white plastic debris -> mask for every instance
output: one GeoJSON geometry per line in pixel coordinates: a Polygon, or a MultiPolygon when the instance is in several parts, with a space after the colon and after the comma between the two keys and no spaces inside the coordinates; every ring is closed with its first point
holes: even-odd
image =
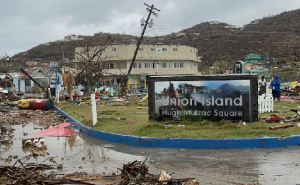
{"type": "Polygon", "coordinates": [[[11,137],[7,135],[5,135],[3,141],[1,142],[6,143],[11,143],[12,141],[11,142],[11,137]]]}
{"type": "Polygon", "coordinates": [[[32,141],[31,140],[27,140],[24,144],[24,146],[28,146],[32,145],[32,141]]]}
{"type": "Polygon", "coordinates": [[[160,174],[159,181],[167,181],[171,180],[171,176],[166,173],[166,172],[162,170],[160,174]]]}
{"type": "Polygon", "coordinates": [[[246,126],[247,124],[241,120],[238,122],[238,126],[246,126]]]}
{"type": "Polygon", "coordinates": [[[33,142],[35,144],[39,142],[39,140],[38,139],[34,139],[33,142]]]}
{"type": "Polygon", "coordinates": [[[44,138],[40,138],[39,141],[39,143],[44,144],[44,140],[45,142],[44,138]]]}
{"type": "Polygon", "coordinates": [[[172,127],[172,124],[168,124],[170,125],[164,125],[165,130],[166,129],[172,127]]]}

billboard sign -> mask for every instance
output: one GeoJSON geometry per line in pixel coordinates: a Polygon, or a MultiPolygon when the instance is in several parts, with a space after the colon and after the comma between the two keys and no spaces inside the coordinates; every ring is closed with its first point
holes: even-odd
{"type": "Polygon", "coordinates": [[[257,118],[253,117],[253,110],[252,97],[256,92],[252,92],[251,83],[254,79],[248,78],[229,78],[221,79],[219,75],[215,79],[211,76],[213,78],[208,79],[204,77],[198,77],[191,79],[191,76],[187,76],[185,80],[179,80],[175,77],[163,78],[158,81],[159,77],[154,77],[151,81],[151,77],[147,80],[153,82],[150,86],[153,85],[152,92],[149,91],[149,100],[154,102],[149,104],[149,114],[150,112],[149,118],[156,120],[181,120],[185,119],[194,120],[209,120],[216,121],[225,119],[235,121],[243,120],[244,121],[252,121],[257,118]],[[151,97],[150,92],[151,93],[155,95],[151,97]]]}

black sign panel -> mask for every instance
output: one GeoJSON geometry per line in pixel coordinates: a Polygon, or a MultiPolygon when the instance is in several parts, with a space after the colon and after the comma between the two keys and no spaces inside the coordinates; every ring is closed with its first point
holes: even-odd
{"type": "Polygon", "coordinates": [[[181,120],[185,119],[201,121],[202,120],[209,120],[216,121],[225,119],[228,120],[237,121],[242,120],[248,122],[257,121],[258,117],[257,104],[257,75],[220,75],[214,76],[209,76],[148,76],[149,102],[149,120],[164,120],[168,119],[175,120],[181,120]]]}

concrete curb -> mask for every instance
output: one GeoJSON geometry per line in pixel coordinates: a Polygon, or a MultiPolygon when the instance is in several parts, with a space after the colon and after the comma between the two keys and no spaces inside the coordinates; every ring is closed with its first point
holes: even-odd
{"type": "Polygon", "coordinates": [[[55,106],[54,109],[56,111],[67,119],[69,123],[73,125],[82,132],[82,133],[95,138],[105,140],[111,142],[132,146],[143,147],[152,147],[175,148],[180,148],[203,149],[237,149],[260,148],[272,148],[281,147],[296,146],[300,146],[300,135],[294,135],[286,137],[271,137],[249,138],[220,139],[178,138],[164,138],[144,137],[116,134],[93,129],[82,124],[76,119],[71,116],[66,112],[55,106]]]}

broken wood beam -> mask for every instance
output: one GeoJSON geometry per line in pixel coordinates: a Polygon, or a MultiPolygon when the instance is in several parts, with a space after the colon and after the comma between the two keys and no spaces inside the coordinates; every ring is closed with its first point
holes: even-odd
{"type": "Polygon", "coordinates": [[[292,127],[295,125],[293,124],[289,124],[287,125],[283,125],[271,127],[268,128],[271,130],[275,130],[285,128],[292,127]]]}

